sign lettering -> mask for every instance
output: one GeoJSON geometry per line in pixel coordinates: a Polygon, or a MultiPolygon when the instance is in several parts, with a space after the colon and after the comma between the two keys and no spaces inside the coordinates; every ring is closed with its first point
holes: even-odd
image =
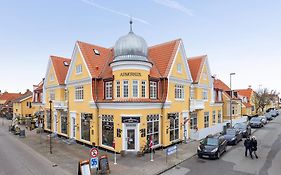
{"type": "Polygon", "coordinates": [[[141,76],[141,73],[137,72],[123,72],[119,75],[122,77],[127,76],[141,76]]]}

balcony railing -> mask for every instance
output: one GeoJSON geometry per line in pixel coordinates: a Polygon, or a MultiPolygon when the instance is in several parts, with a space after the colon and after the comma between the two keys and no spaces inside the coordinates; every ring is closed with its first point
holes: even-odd
{"type": "Polygon", "coordinates": [[[190,99],[190,110],[191,112],[196,110],[200,110],[204,109],[205,105],[204,106],[204,101],[202,100],[194,99],[190,99]]]}

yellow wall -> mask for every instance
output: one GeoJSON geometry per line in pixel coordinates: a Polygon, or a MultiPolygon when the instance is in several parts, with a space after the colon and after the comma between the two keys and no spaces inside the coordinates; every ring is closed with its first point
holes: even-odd
{"type": "Polygon", "coordinates": [[[26,117],[26,115],[34,115],[34,112],[35,114],[37,108],[30,102],[32,102],[32,96],[18,103],[13,103],[13,113],[17,115],[17,116],[26,117]],[[27,101],[29,103],[31,103],[31,108],[30,109],[27,105],[27,101]]]}
{"type": "Polygon", "coordinates": [[[87,66],[86,68],[87,65],[85,65],[81,55],[80,52],[77,52],[75,56],[76,58],[75,63],[73,65],[72,70],[69,70],[69,72],[71,72],[70,78],[69,80],[71,81],[81,79],[89,78],[90,76],[87,70],[87,66]],[[82,73],[78,74],[76,74],[76,66],[81,64],[82,66],[82,73]]]}

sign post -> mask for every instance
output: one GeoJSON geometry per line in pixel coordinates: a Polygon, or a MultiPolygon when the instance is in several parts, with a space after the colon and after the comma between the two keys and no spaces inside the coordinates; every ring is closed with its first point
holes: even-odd
{"type": "Polygon", "coordinates": [[[176,153],[176,159],[177,157],[177,145],[174,145],[166,149],[166,164],[168,160],[167,161],[168,157],[167,159],[168,156],[173,154],[176,153]]]}
{"type": "Polygon", "coordinates": [[[96,158],[98,155],[98,149],[96,148],[92,148],[90,151],[90,155],[92,158],[96,158]]]}
{"type": "Polygon", "coordinates": [[[150,149],[150,161],[154,161],[153,158],[153,150],[152,152],[153,143],[152,136],[150,136],[150,141],[149,145],[150,149]]]}
{"type": "Polygon", "coordinates": [[[114,145],[112,145],[114,149],[115,154],[114,155],[114,164],[117,164],[117,156],[116,158],[117,154],[116,156],[115,143],[115,139],[114,137],[113,144],[114,145]]]}
{"type": "Polygon", "coordinates": [[[97,173],[98,172],[99,166],[98,151],[99,152],[97,148],[92,148],[90,151],[90,158],[91,156],[90,161],[90,169],[96,169],[97,173]]]}

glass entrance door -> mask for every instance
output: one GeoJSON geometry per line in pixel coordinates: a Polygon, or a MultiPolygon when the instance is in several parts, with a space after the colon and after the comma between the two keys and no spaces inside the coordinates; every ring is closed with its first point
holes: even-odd
{"type": "Polygon", "coordinates": [[[135,142],[135,129],[127,129],[127,150],[135,150],[136,143],[135,142]]]}

